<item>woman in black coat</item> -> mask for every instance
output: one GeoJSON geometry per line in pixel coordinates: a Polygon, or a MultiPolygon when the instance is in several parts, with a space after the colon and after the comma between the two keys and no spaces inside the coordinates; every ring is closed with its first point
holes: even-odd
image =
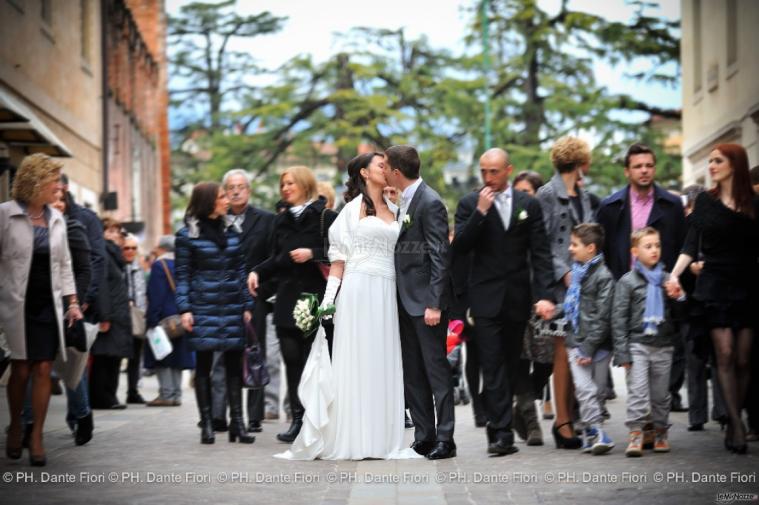
{"type": "Polygon", "coordinates": [[[759,256],[759,197],[755,196],[750,182],[747,153],[743,147],[735,144],[719,144],[709,155],[709,171],[716,188],[698,195],[692,214],[690,226],[683,248],[667,285],[670,296],[678,296],[683,292],[678,278],[693,260],[703,256],[702,269],[696,280],[693,298],[703,305],[703,319],[710,334],[716,357],[718,382],[721,387],[729,420],[729,424],[724,443],[726,449],[739,454],[747,453],[746,430],[742,422],[741,414],[750,380],[750,360],[759,291],[757,284],[757,260],[759,256]]]}
{"type": "Polygon", "coordinates": [[[230,413],[229,442],[254,443],[255,437],[248,435],[242,416],[242,354],[245,342],[244,320],[249,321],[253,310],[253,300],[245,284],[245,255],[241,245],[240,235],[225,223],[229,201],[222,187],[215,183],[200,183],[194,187],[185,216],[186,226],[176,233],[175,254],[176,296],[177,308],[188,335],[189,348],[196,351],[195,391],[201,420],[201,443],[210,444],[215,442],[212,416],[210,375],[214,351],[223,351],[230,413]]]}
{"type": "Polygon", "coordinates": [[[280,178],[280,189],[282,198],[288,209],[276,215],[272,235],[272,252],[268,259],[254,268],[249,277],[249,285],[254,294],[259,284],[276,277],[278,282],[273,319],[287,371],[287,384],[293,421],[288,431],[277,435],[278,440],[291,444],[299,433],[302,423],[304,409],[298,397],[297,390],[314,336],[304,340],[303,334],[296,326],[292,315],[295,304],[302,293],[314,293],[321,299],[326,286],[326,279],[319,265],[328,265],[327,255],[328,249],[327,236],[329,227],[336,217],[336,213],[326,208],[326,199],[318,196],[316,181],[311,170],[303,166],[296,166],[285,169],[280,178]]]}
{"type": "Polygon", "coordinates": [[[126,274],[126,263],[122,255],[121,244],[123,240],[121,224],[114,219],[106,218],[103,222],[106,249],[105,260],[105,276],[98,292],[98,306],[99,333],[91,348],[92,364],[90,374],[90,397],[91,407],[97,409],[124,409],[127,405],[119,403],[116,394],[118,389],[120,365],[122,359],[132,357],[132,334],[126,274]]]}

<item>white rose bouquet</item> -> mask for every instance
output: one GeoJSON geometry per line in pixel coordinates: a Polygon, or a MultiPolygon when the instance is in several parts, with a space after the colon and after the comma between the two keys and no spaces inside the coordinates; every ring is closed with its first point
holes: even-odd
{"type": "Polygon", "coordinates": [[[305,338],[309,337],[318,327],[319,322],[324,316],[328,316],[335,313],[335,304],[330,304],[325,307],[320,307],[318,297],[312,293],[302,293],[295,306],[293,312],[293,316],[297,328],[303,332],[305,338]]]}

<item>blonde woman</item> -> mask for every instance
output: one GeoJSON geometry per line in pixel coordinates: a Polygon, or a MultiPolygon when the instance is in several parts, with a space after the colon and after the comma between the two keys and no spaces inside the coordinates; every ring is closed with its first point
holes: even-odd
{"type": "Polygon", "coordinates": [[[326,287],[326,279],[318,263],[327,264],[327,250],[326,239],[329,227],[337,215],[326,207],[326,199],[318,195],[317,184],[312,171],[303,165],[286,168],[280,178],[280,192],[287,209],[275,217],[272,238],[273,252],[267,260],[254,267],[249,277],[249,286],[255,297],[260,283],[276,277],[278,284],[273,319],[287,371],[287,383],[293,421],[288,431],[277,435],[278,440],[291,444],[300,432],[304,410],[297,393],[301,376],[314,336],[304,340],[302,333],[295,325],[292,315],[296,301],[303,292],[313,293],[321,297],[326,287]]]}
{"type": "MultiPolygon", "coordinates": [[[[575,225],[594,221],[590,195],[582,189],[580,182],[582,175],[588,171],[591,163],[591,151],[589,145],[582,139],[567,136],[557,140],[551,148],[551,160],[556,172],[550,181],[539,189],[536,196],[541,205],[547,234],[551,241],[551,249],[554,271],[554,295],[558,303],[562,303],[571,280],[571,266],[572,262],[568,248],[571,231],[575,225]]],[[[574,433],[571,416],[573,410],[574,396],[564,337],[555,337],[553,368],[554,405],[556,412],[556,417],[552,431],[557,448],[580,449],[581,441],[574,433]]],[[[541,380],[548,380],[547,372],[541,380]]]]}
{"type": "Polygon", "coordinates": [[[7,392],[11,424],[7,432],[6,454],[9,459],[19,459],[22,454],[22,430],[21,416],[28,380],[33,379],[32,392],[33,427],[29,441],[30,465],[43,467],[46,463],[42,436],[51,390],[50,375],[53,361],[59,352],[65,360],[64,319],[70,324],[83,318],[77,297],[68,244],[66,222],[62,214],[50,206],[56,201],[60,185],[62,163],[43,154],[39,153],[28,156],[22,161],[13,184],[11,201],[0,204],[0,278],[4,279],[0,293],[0,325],[6,332],[11,353],[11,374],[7,392]]]}

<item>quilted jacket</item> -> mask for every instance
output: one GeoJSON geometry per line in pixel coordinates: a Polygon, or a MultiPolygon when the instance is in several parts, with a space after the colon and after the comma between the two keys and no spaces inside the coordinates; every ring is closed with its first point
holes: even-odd
{"type": "Polygon", "coordinates": [[[193,330],[189,335],[190,348],[197,351],[222,351],[236,349],[243,350],[245,339],[243,320],[243,311],[253,309],[253,300],[247,288],[246,281],[245,255],[241,247],[240,236],[230,228],[226,229],[227,247],[222,249],[210,239],[201,234],[196,224],[191,222],[176,233],[175,254],[176,300],[179,313],[192,312],[194,321],[193,330]]]}

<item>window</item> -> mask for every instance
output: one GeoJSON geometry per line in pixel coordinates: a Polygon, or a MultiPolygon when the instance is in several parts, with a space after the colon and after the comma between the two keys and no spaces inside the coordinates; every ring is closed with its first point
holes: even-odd
{"type": "Polygon", "coordinates": [[[701,0],[693,0],[693,27],[693,43],[694,73],[694,92],[699,93],[702,88],[703,71],[702,64],[702,53],[701,30],[701,0]]]}
{"type": "Polygon", "coordinates": [[[738,61],[738,25],[737,4],[737,0],[727,0],[727,60],[727,65],[728,69],[736,65],[738,61]]]}
{"type": "Polygon", "coordinates": [[[91,0],[80,0],[80,26],[81,48],[81,54],[82,60],[86,63],[90,63],[92,54],[91,53],[92,49],[91,44],[91,0]]]}

